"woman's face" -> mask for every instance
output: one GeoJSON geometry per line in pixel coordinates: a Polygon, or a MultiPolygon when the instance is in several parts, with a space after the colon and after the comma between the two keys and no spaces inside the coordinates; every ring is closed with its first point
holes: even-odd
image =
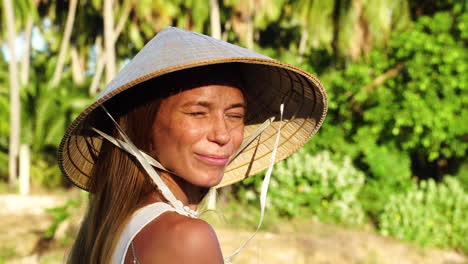
{"type": "Polygon", "coordinates": [[[225,167],[242,142],[244,127],[245,103],[243,95],[240,89],[230,85],[206,85],[178,93],[162,100],[153,125],[152,142],[152,148],[157,158],[165,168],[173,172],[178,176],[195,185],[205,187],[216,186],[222,179],[225,167]]]}

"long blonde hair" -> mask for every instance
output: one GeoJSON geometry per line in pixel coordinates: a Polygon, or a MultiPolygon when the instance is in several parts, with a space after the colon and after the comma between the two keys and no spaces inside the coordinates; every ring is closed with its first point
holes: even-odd
{"type": "MultiPolygon", "coordinates": [[[[110,263],[113,250],[129,217],[139,204],[149,193],[157,190],[151,180],[138,163],[132,156],[117,148],[107,141],[103,141],[101,150],[93,168],[88,211],[83,221],[76,240],[72,248],[67,263],[110,263]]],[[[114,109],[113,116],[117,111],[117,121],[138,148],[143,151],[150,152],[149,143],[151,130],[158,106],[159,100],[150,101],[146,98],[146,103],[124,109],[114,109]]],[[[114,127],[112,134],[114,138],[121,138],[114,127]]],[[[141,98],[128,98],[129,102],[141,101],[141,98]]],[[[126,95],[131,97],[136,95],[126,95]]]]}

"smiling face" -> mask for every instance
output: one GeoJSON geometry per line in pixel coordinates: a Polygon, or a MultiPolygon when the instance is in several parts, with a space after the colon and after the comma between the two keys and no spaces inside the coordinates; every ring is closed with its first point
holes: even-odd
{"type": "Polygon", "coordinates": [[[245,103],[242,92],[239,88],[229,85],[210,84],[183,91],[162,100],[159,106],[153,126],[152,143],[153,152],[164,167],[171,171],[176,175],[197,186],[210,187],[217,185],[221,180],[226,166],[242,142],[244,127],[245,103]]]}

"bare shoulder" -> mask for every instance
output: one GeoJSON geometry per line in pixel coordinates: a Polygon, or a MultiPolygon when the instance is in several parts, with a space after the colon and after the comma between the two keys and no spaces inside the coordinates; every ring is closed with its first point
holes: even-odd
{"type": "Polygon", "coordinates": [[[135,250],[137,257],[141,264],[148,263],[197,263],[218,264],[223,263],[222,255],[217,237],[212,227],[205,221],[184,216],[178,214],[173,212],[167,212],[151,222],[141,230],[134,240],[135,250]]]}

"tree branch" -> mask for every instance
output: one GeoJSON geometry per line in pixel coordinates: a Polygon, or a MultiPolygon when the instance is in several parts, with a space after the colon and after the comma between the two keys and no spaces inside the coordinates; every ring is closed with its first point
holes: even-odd
{"type": "MultiPolygon", "coordinates": [[[[363,93],[367,94],[371,92],[384,83],[387,79],[396,77],[401,71],[404,67],[403,63],[398,63],[398,64],[391,68],[386,71],[382,74],[373,79],[373,80],[370,84],[366,85],[361,89],[363,93]]],[[[349,94],[350,97],[352,97],[350,101],[350,105],[352,109],[356,112],[362,112],[362,102],[359,102],[355,100],[354,95],[356,94],[349,94]]]]}
{"type": "Polygon", "coordinates": [[[122,14],[120,16],[119,20],[115,29],[114,30],[113,43],[116,43],[117,40],[120,35],[127,20],[130,14],[131,10],[131,0],[129,0],[124,2],[122,14]]]}
{"type": "Polygon", "coordinates": [[[362,90],[366,92],[369,92],[373,90],[385,82],[387,79],[392,78],[397,76],[399,72],[403,69],[403,64],[399,62],[396,66],[388,70],[374,79],[371,83],[363,87],[362,90]]]}
{"type": "Polygon", "coordinates": [[[68,50],[68,44],[69,44],[72,31],[75,17],[77,4],[77,0],[70,0],[69,5],[69,11],[67,17],[65,28],[64,36],[62,40],[60,48],[57,62],[53,76],[51,80],[52,87],[58,85],[62,75],[66,56],[68,50]]]}

